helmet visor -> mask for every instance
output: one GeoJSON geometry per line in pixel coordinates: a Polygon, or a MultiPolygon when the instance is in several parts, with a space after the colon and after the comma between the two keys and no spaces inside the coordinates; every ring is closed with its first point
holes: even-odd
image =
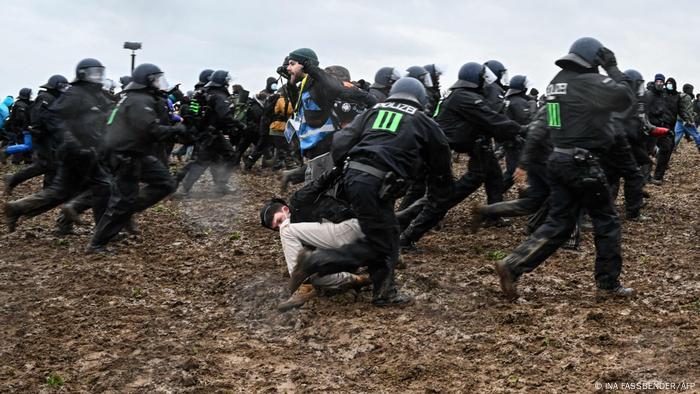
{"type": "Polygon", "coordinates": [[[501,84],[506,86],[509,85],[510,81],[510,77],[507,70],[504,70],[502,74],[500,80],[501,84]]]}
{"type": "Polygon", "coordinates": [[[498,80],[498,77],[491,71],[489,67],[484,66],[484,74],[483,76],[485,85],[488,85],[492,84],[498,80]]]}
{"type": "Polygon", "coordinates": [[[90,82],[94,83],[103,84],[106,78],[105,73],[105,67],[89,67],[84,70],[84,80],[90,82]]]}
{"type": "Polygon", "coordinates": [[[165,91],[169,90],[169,84],[163,73],[158,73],[160,74],[154,74],[153,76],[153,80],[152,85],[155,89],[163,91],[165,91]]]}
{"type": "Polygon", "coordinates": [[[431,88],[434,86],[433,83],[430,73],[427,73],[420,76],[420,79],[423,84],[426,88],[431,88]]]}
{"type": "Polygon", "coordinates": [[[394,68],[392,69],[392,73],[389,79],[389,82],[391,85],[403,76],[401,72],[398,69],[394,68]]]}

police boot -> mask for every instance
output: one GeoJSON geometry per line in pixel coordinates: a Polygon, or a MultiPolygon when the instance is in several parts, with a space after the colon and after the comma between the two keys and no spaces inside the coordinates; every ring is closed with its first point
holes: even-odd
{"type": "Polygon", "coordinates": [[[94,254],[98,254],[104,256],[111,256],[115,255],[114,251],[108,248],[104,245],[96,245],[90,244],[85,250],[85,254],[89,255],[94,254]]]}
{"type": "Polygon", "coordinates": [[[13,178],[13,174],[8,174],[4,176],[4,194],[7,196],[11,195],[14,188],[13,181],[12,183],[13,178]]]}
{"type": "Polygon", "coordinates": [[[392,272],[385,277],[379,286],[376,285],[376,281],[373,280],[375,287],[373,287],[373,294],[372,305],[379,307],[384,307],[393,306],[402,307],[409,306],[415,303],[415,298],[411,295],[399,293],[396,288],[395,285],[392,272]]]}
{"type": "Polygon", "coordinates": [[[504,295],[511,301],[516,300],[519,296],[517,292],[516,285],[516,280],[509,267],[508,268],[507,259],[508,258],[495,262],[495,268],[499,278],[501,289],[504,295]]]}
{"type": "Polygon", "coordinates": [[[596,291],[596,300],[601,301],[608,298],[632,298],[636,297],[637,293],[633,288],[625,287],[619,284],[611,289],[608,289],[598,287],[596,291]]]}
{"type": "Polygon", "coordinates": [[[15,232],[16,228],[17,222],[21,214],[17,206],[17,203],[10,202],[5,204],[5,223],[7,227],[9,233],[15,232]]]}
{"type": "Polygon", "coordinates": [[[288,299],[278,304],[277,309],[280,312],[285,312],[292,309],[300,307],[310,300],[314,298],[318,295],[318,292],[314,286],[310,284],[302,284],[288,299]]]}
{"type": "Polygon", "coordinates": [[[483,206],[479,205],[476,205],[471,208],[471,220],[470,225],[471,233],[474,234],[478,233],[484,219],[482,213],[483,206]]]}

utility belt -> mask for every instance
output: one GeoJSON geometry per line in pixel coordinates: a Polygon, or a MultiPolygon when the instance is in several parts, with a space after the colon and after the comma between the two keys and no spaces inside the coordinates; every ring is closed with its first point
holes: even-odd
{"type": "Polygon", "coordinates": [[[582,148],[559,148],[555,147],[552,151],[571,156],[578,167],[584,168],[584,170],[581,175],[581,181],[584,186],[594,186],[607,185],[607,179],[597,157],[591,152],[582,148]]]}
{"type": "Polygon", "coordinates": [[[375,177],[381,180],[382,184],[379,190],[379,198],[384,201],[392,201],[404,195],[408,189],[409,185],[404,178],[400,178],[392,171],[384,171],[363,163],[349,160],[345,165],[345,170],[352,169],[366,173],[375,177]]]}

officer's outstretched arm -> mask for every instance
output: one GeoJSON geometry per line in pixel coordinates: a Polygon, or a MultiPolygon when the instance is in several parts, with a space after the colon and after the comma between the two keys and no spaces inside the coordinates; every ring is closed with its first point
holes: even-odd
{"type": "Polygon", "coordinates": [[[542,151],[544,146],[549,145],[549,130],[546,125],[547,114],[546,107],[542,106],[535,115],[535,119],[529,124],[526,140],[518,165],[518,167],[527,170],[531,162],[531,158],[535,156],[537,151],[542,151]]]}

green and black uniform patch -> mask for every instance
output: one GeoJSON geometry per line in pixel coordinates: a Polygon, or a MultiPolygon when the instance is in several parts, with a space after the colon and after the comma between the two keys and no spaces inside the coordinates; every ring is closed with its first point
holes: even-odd
{"type": "Polygon", "coordinates": [[[380,110],[372,126],[372,130],[377,130],[389,132],[395,134],[397,130],[401,120],[403,116],[401,113],[387,110],[380,110]]]}

